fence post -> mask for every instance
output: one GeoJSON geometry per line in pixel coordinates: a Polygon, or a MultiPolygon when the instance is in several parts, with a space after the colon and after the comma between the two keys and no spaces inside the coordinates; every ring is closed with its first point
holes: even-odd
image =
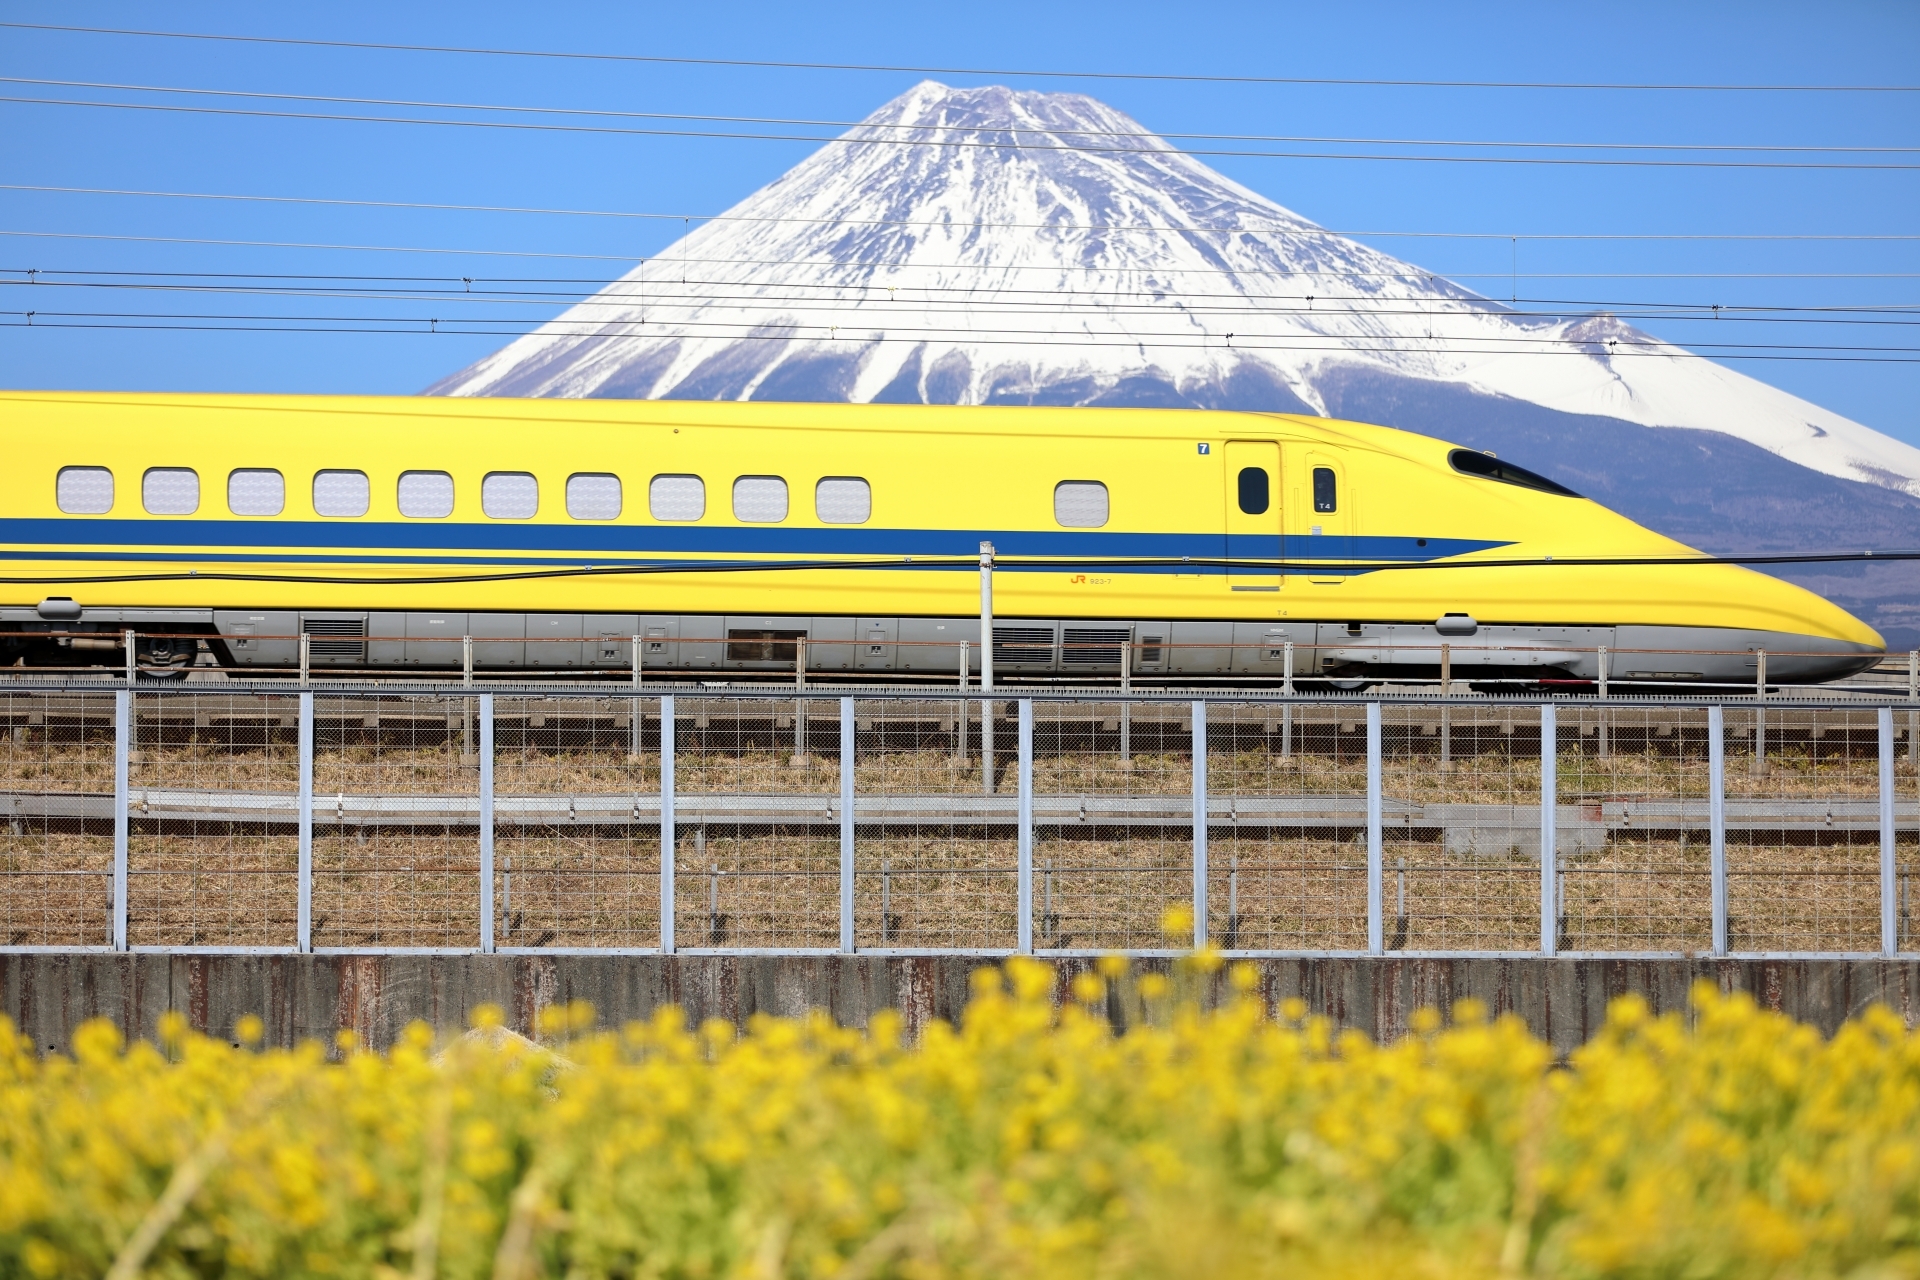
{"type": "Polygon", "coordinates": [[[804,695],[806,687],[807,643],[806,637],[802,636],[795,639],[796,687],[793,763],[797,765],[804,764],[807,759],[807,703],[804,695]]]}
{"type": "Polygon", "coordinates": [[[1033,950],[1033,813],[1032,768],[1033,705],[1031,697],[1018,700],[1017,821],[1018,949],[1021,954],[1031,954],[1033,950]]]}
{"type": "Polygon", "coordinates": [[[970,705],[965,696],[968,686],[969,664],[969,643],[963,639],[958,644],[958,685],[960,696],[955,708],[955,746],[954,759],[963,765],[969,754],[968,741],[970,727],[970,705]]]}
{"type": "Polygon", "coordinates": [[[993,723],[995,708],[995,701],[990,696],[981,700],[981,751],[984,795],[995,794],[996,781],[995,744],[995,727],[993,723]]]}
{"type": "Polygon", "coordinates": [[[631,637],[631,681],[634,692],[630,721],[630,742],[629,761],[637,764],[642,754],[643,730],[643,705],[639,695],[643,678],[643,635],[636,634],[631,637]]]}
{"type": "Polygon", "coordinates": [[[676,841],[675,818],[675,697],[664,693],[660,699],[660,950],[662,954],[672,954],[676,951],[675,932],[675,865],[676,841]]]}
{"type": "Polygon", "coordinates": [[[1382,728],[1381,705],[1376,701],[1367,703],[1366,828],[1367,948],[1370,955],[1384,954],[1382,863],[1383,853],[1382,820],[1382,728]]]}
{"type": "Polygon", "coordinates": [[[992,542],[982,541],[979,545],[981,644],[981,690],[990,695],[994,689],[993,648],[993,584],[994,548],[992,542]]]}
{"type": "Polygon", "coordinates": [[[1134,642],[1130,639],[1122,643],[1121,654],[1120,688],[1122,700],[1119,710],[1120,758],[1123,767],[1131,765],[1131,674],[1134,658],[1134,642]]]}
{"type": "Polygon", "coordinates": [[[299,695],[297,742],[298,768],[298,821],[296,949],[303,953],[312,951],[312,907],[313,873],[312,838],[314,739],[315,735],[313,694],[304,689],[299,695]]]}
{"type": "Polygon", "coordinates": [[[480,949],[483,954],[494,953],[494,694],[479,694],[479,776],[480,789],[478,826],[480,861],[480,949]]]}
{"type": "Polygon", "coordinates": [[[1557,708],[1550,703],[1541,706],[1540,743],[1541,787],[1540,838],[1541,868],[1541,951],[1544,957],[1556,956],[1558,947],[1557,881],[1558,877],[1557,840],[1557,708]]]}
{"type": "Polygon", "coordinates": [[[1767,771],[1766,756],[1766,713],[1764,704],[1767,694],[1767,656],[1765,650],[1756,650],[1756,674],[1753,754],[1750,766],[1752,776],[1765,776],[1767,771]]]}
{"type": "Polygon", "coordinates": [[[1728,903],[1725,834],[1724,739],[1724,713],[1720,706],[1708,708],[1710,854],[1712,954],[1723,957],[1728,951],[1728,903]]]}
{"type": "Polygon", "coordinates": [[[1896,908],[1896,843],[1894,765],[1895,753],[1892,708],[1884,707],[1878,710],[1879,759],[1878,764],[1880,844],[1880,934],[1882,955],[1891,957],[1898,953],[1898,922],[1896,908]]]}
{"type": "Polygon", "coordinates": [[[129,773],[133,718],[131,679],[129,687],[115,692],[114,815],[110,938],[114,951],[128,950],[128,894],[130,799],[129,773]]]}
{"type": "Polygon", "coordinates": [[[1281,754],[1283,758],[1291,756],[1293,751],[1293,710],[1295,659],[1294,641],[1286,640],[1283,646],[1282,694],[1287,700],[1282,706],[1282,735],[1281,754]]]}
{"type": "Polygon", "coordinates": [[[1451,772],[1451,729],[1450,706],[1447,700],[1452,685],[1450,642],[1443,642],[1440,647],[1440,675],[1439,692],[1441,696],[1439,736],[1440,740],[1440,770],[1443,775],[1451,772]]]}
{"type": "Polygon", "coordinates": [[[129,689],[133,687],[137,679],[137,641],[135,631],[128,629],[123,632],[123,640],[125,664],[125,677],[129,689]]]}
{"type": "Polygon", "coordinates": [[[840,700],[839,784],[840,814],[840,860],[839,873],[840,951],[851,954],[855,949],[855,924],[854,901],[855,874],[855,790],[856,732],[854,697],[844,695],[840,700]]]}
{"type": "Polygon", "coordinates": [[[1598,713],[1596,730],[1597,742],[1597,753],[1600,758],[1610,758],[1609,718],[1604,705],[1609,695],[1610,664],[1609,646],[1598,646],[1597,659],[1598,695],[1602,706],[1598,713]]]}
{"type": "Polygon", "coordinates": [[[1192,865],[1193,947],[1197,950],[1206,946],[1208,939],[1208,875],[1207,703],[1196,699],[1191,705],[1192,821],[1193,861],[1192,865]]]}

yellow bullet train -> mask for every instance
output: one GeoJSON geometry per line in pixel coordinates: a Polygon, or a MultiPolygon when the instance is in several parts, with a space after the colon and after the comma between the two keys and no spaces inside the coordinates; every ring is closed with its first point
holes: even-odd
{"type": "Polygon", "coordinates": [[[1697,554],[1508,461],[1394,429],[1307,417],[1183,410],[0,392],[0,663],[123,662],[121,635],[133,630],[143,666],[179,670],[205,651],[233,669],[290,667],[306,633],[315,667],[458,669],[469,636],[477,668],[547,672],[628,671],[639,635],[643,666],[667,672],[791,671],[801,637],[809,669],[823,676],[948,677],[979,665],[978,547],[995,548],[995,675],[1161,677],[1243,679],[1295,675],[1343,684],[1439,673],[1443,648],[1455,680],[1594,681],[1604,646],[1616,682],[1751,682],[1763,650],[1769,680],[1810,683],[1874,666],[1885,646],[1871,628],[1805,589],[1697,554]]]}

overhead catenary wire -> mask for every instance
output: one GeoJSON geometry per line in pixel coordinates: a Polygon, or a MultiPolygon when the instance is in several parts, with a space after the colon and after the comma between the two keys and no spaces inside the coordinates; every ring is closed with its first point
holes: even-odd
{"type": "Polygon", "coordinates": [[[1763,83],[1750,84],[1516,81],[1258,76],[1245,75],[931,66],[927,65],[835,63],[813,61],[730,59],[389,42],[355,41],[1,21],[0,28],[81,34],[323,48],[409,52],[600,62],[901,74],[955,75],[1260,85],[1605,91],[1842,93],[1920,93],[1920,85],[1872,85],[1763,83]]]}
{"type": "Polygon", "coordinates": [[[939,149],[1006,150],[1104,155],[1196,156],[1262,159],[1366,161],[1394,163],[1760,170],[1912,172],[1920,169],[1920,164],[1882,162],[1631,158],[1624,157],[1389,154],[1322,151],[1282,151],[1218,148],[1187,148],[1049,143],[871,138],[815,134],[772,133],[475,119],[444,119],[428,117],[185,105],[176,103],[126,102],[0,94],[0,103],[75,107],[210,116],[500,130],[537,133],[561,133],[751,141],[800,142],[821,145],[874,146],[939,149]]]}
{"type": "MultiPolygon", "coordinates": [[[[1457,278],[1600,279],[1850,279],[1873,280],[1920,278],[1920,273],[1877,272],[1869,273],[1517,273],[1507,271],[1442,273],[1420,269],[1384,272],[1327,271],[1308,268],[1265,269],[1160,265],[1118,268],[1065,268],[1114,274],[1240,276],[1314,279],[1422,279],[1435,284],[1457,278]]],[[[221,246],[539,258],[629,262],[639,265],[660,262],[661,258],[432,247],[384,246],[208,238],[131,236],[110,234],[0,230],[0,236],[191,244],[221,246]]],[[[1038,271],[1057,273],[1063,269],[1059,264],[900,264],[875,260],[697,258],[675,254],[673,264],[699,263],[708,265],[806,267],[848,270],[964,270],[1003,274],[1038,271]]],[[[1461,290],[1459,299],[1505,306],[1493,299],[1461,290]]],[[[1567,306],[1612,305],[1592,300],[1551,300],[1567,306]]],[[[747,287],[751,282],[711,282],[747,287]]],[[[24,273],[40,268],[13,268],[24,273]]],[[[904,286],[873,285],[875,289],[904,286]]],[[[672,283],[661,279],[648,284],[672,283]]],[[[1651,302],[1637,305],[1670,305],[1651,302]]]]}
{"type": "MultiPolygon", "coordinates": [[[[195,192],[0,182],[0,191],[12,191],[173,199],[644,220],[670,222],[733,222],[846,226],[933,227],[971,229],[1126,231],[1156,234],[1245,233],[1264,229],[1248,221],[1221,225],[1192,224],[1081,223],[1072,221],[955,223],[933,219],[893,219],[625,210],[583,209],[235,193],[195,192]]],[[[1276,220],[1266,231],[1353,237],[1489,240],[1630,241],[1920,241],[1919,233],[1662,233],[1413,231],[1389,229],[1344,229],[1323,227],[1301,220],[1276,220]]]]}
{"type": "MultiPolygon", "coordinates": [[[[1285,342],[1251,336],[1224,340],[1214,335],[1129,333],[1108,338],[974,328],[897,328],[843,340],[868,344],[944,341],[986,346],[1116,347],[1250,352],[1284,350],[1385,354],[1409,353],[1591,357],[1593,347],[1605,345],[1609,358],[1643,358],[1850,363],[1920,363],[1920,348],[1777,344],[1696,343],[1711,355],[1658,342],[1558,338],[1538,340],[1541,346],[1462,353],[1452,348],[1461,339],[1368,334],[1360,337],[1293,335],[1285,342]]],[[[0,328],[143,330],[278,333],[391,334],[569,338],[586,341],[620,340],[636,336],[637,321],[608,321],[572,332],[526,320],[511,328],[480,328],[500,321],[418,316],[408,322],[392,317],[289,316],[35,311],[0,311],[0,328]]],[[[771,332],[764,322],[717,322],[678,320],[673,327],[740,330],[725,336],[737,341],[841,340],[824,324],[794,325],[789,332],[771,332]]],[[[1511,338],[1488,340],[1518,344],[1528,339],[1511,338]]]]}
{"type": "MultiPolygon", "coordinates": [[[[1519,305],[1446,297],[1422,307],[1419,299],[1333,298],[1310,306],[1284,296],[1154,288],[1030,289],[1002,286],[836,284],[795,281],[696,280],[655,282],[647,303],[692,309],[761,306],[778,303],[872,317],[896,309],[963,310],[969,314],[1052,315],[1082,310],[1095,314],[1130,315],[1166,314],[1169,298],[1187,315],[1272,317],[1352,314],[1369,318],[1476,319],[1491,315],[1510,320],[1589,318],[1598,310],[1615,320],[1710,320],[1740,323],[1882,325],[1920,325],[1920,303],[1863,305],[1719,304],[1608,299],[1519,299],[1519,305]],[[695,290],[736,290],[733,294],[695,290]]],[[[637,282],[620,279],[516,278],[384,276],[303,276],[278,273],[86,272],[0,267],[0,288],[67,289],[256,297],[456,303],[630,310],[642,301],[637,293],[605,293],[606,287],[637,282]],[[591,285],[598,291],[485,287],[499,283],[591,285]],[[162,280],[73,280],[58,277],[84,275],[170,277],[162,280]],[[247,280],[308,282],[276,285],[237,283],[247,280]],[[397,287],[431,280],[435,287],[397,287]],[[353,281],[358,285],[329,285],[319,281],[353,281]]]]}
{"type": "MultiPolygon", "coordinates": [[[[930,124],[884,121],[726,115],[385,98],[21,77],[0,75],[0,83],[158,94],[437,110],[791,127],[817,127],[867,131],[1021,137],[1116,138],[1155,141],[1167,140],[1415,147],[1453,147],[1498,149],[1827,154],[1920,154],[1920,147],[1870,145],[1709,143],[1574,142],[1512,139],[1426,139],[1343,136],[1233,134],[1034,126],[930,124]]],[[[877,141],[883,139],[861,138],[850,141],[877,141]]]]}

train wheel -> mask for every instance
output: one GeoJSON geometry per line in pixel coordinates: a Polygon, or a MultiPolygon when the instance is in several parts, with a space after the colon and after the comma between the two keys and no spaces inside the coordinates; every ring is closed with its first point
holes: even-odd
{"type": "Polygon", "coordinates": [[[137,636],[135,642],[135,656],[142,678],[173,680],[183,679],[198,657],[198,641],[189,637],[163,637],[137,636]]]}

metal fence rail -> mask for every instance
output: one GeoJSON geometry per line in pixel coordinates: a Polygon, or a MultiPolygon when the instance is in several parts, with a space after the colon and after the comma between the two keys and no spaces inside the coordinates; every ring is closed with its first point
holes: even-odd
{"type": "Polygon", "coordinates": [[[1910,699],[1502,698],[1412,692],[1377,696],[1071,689],[1003,693],[654,683],[625,693],[600,684],[113,685],[79,681],[0,690],[0,950],[1037,952],[1158,951],[1203,944],[1242,954],[1892,955],[1914,947],[1906,908],[1920,835],[1910,699]],[[1191,908],[1191,934],[1164,934],[1173,907],[1191,908]]]}

